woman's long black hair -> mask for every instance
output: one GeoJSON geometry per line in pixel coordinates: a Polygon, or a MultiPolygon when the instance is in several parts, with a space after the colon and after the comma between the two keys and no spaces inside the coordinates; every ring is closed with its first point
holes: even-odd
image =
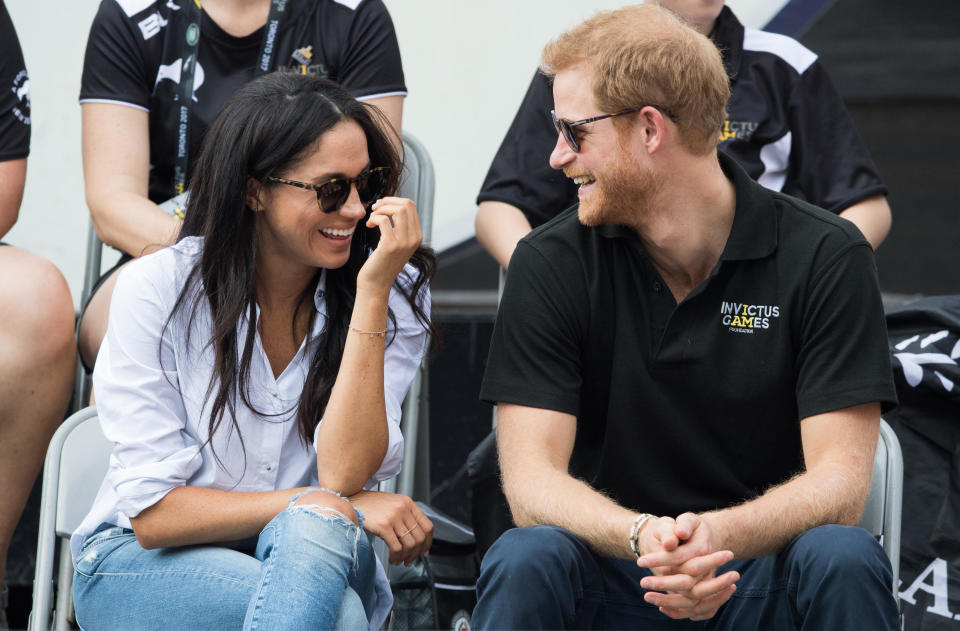
{"type": "MultiPolygon", "coordinates": [[[[235,413],[237,399],[259,415],[250,400],[248,380],[256,333],[256,292],[255,273],[257,242],[255,214],[246,204],[249,178],[257,180],[262,188],[273,186],[267,178],[284,173],[313,149],[326,131],[345,119],[359,124],[366,137],[371,166],[391,167],[384,196],[395,194],[404,162],[384,130],[390,126],[380,110],[356,101],[348,92],[328,80],[289,73],[271,73],[244,85],[225,103],[205,137],[192,172],[191,191],[179,240],[192,236],[203,236],[202,256],[193,267],[167,321],[167,327],[180,310],[189,309],[187,344],[201,300],[206,297],[212,316],[212,337],[206,341],[215,351],[215,364],[207,396],[213,395],[208,442],[227,416],[240,436],[235,413]],[[238,324],[245,316],[249,322],[244,340],[238,340],[238,324]]],[[[361,219],[357,226],[347,263],[341,268],[327,270],[325,283],[326,321],[311,362],[297,412],[298,431],[304,443],[309,443],[324,412],[339,369],[355,297],[357,274],[379,239],[379,228],[369,229],[361,219]]],[[[418,273],[407,286],[396,283],[421,323],[432,334],[434,330],[418,299],[420,290],[429,282],[435,269],[435,257],[429,248],[419,247],[409,261],[418,273]]],[[[312,315],[316,283],[311,283],[303,293],[312,315]]]]}

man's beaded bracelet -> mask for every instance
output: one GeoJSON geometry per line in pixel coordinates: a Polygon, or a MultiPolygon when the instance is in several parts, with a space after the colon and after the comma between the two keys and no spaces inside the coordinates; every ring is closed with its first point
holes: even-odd
{"type": "Polygon", "coordinates": [[[631,528],[629,538],[631,549],[638,559],[641,555],[638,540],[640,530],[647,521],[655,518],[654,515],[647,513],[641,513],[635,519],[631,528]]]}

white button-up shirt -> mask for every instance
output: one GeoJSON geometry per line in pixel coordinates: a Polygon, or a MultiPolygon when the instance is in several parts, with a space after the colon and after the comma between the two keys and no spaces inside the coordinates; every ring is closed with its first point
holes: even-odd
{"type": "MultiPolygon", "coordinates": [[[[214,362],[211,315],[206,297],[202,295],[188,336],[193,295],[163,329],[193,265],[198,261],[203,239],[191,236],[175,245],[131,262],[120,274],[112,297],[108,329],[97,360],[93,380],[101,428],[114,447],[107,472],[92,509],[70,539],[74,559],[85,539],[104,523],[130,528],[130,519],[154,504],[174,488],[186,485],[234,491],[270,491],[318,484],[316,449],[301,442],[295,416],[318,337],[326,324],[325,271],[321,274],[314,300],[317,313],[310,332],[279,378],[275,378],[257,333],[250,367],[248,394],[257,414],[237,399],[234,405],[243,443],[226,414],[212,439],[207,443],[212,394],[210,386],[214,362]]],[[[389,321],[384,362],[384,385],[389,442],[383,462],[366,487],[398,474],[402,462],[403,440],[400,430],[401,404],[422,358],[427,334],[406,300],[394,286],[388,301],[396,323],[389,321]]],[[[373,623],[390,609],[390,592],[382,568],[378,568],[378,601],[373,623]]],[[[237,324],[238,356],[250,325],[245,317],[237,324]]],[[[400,276],[400,283],[409,283],[416,270],[408,265],[400,276]]],[[[430,307],[429,289],[424,288],[419,298],[426,314],[430,307]]]]}

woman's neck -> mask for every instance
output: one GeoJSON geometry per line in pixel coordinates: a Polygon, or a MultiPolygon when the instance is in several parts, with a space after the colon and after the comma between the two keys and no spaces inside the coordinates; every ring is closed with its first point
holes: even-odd
{"type": "Polygon", "coordinates": [[[298,272],[290,271],[286,273],[270,273],[259,264],[256,274],[256,291],[257,301],[261,309],[276,312],[286,312],[291,313],[298,308],[308,287],[315,279],[317,270],[306,270],[298,272]]]}
{"type": "Polygon", "coordinates": [[[203,10],[213,22],[228,34],[234,37],[246,37],[265,25],[269,14],[270,0],[201,0],[203,10]]]}

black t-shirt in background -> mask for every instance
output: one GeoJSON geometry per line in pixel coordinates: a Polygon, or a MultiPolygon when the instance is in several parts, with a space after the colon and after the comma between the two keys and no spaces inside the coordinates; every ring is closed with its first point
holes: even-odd
{"type": "Polygon", "coordinates": [[[4,2],[0,1],[0,161],[14,160],[28,157],[31,131],[29,80],[18,38],[4,2]]]}
{"type": "MultiPolygon", "coordinates": [[[[178,135],[177,98],[187,22],[183,5],[190,0],[102,0],[90,32],[84,62],[80,102],[116,102],[146,110],[150,115],[150,199],[158,203],[173,197],[173,173],[178,135]]],[[[303,70],[292,54],[309,46],[312,57],[306,72],[338,82],[359,99],[406,93],[397,39],[390,16],[381,0],[289,0],[280,24],[272,69],[303,70]]],[[[232,37],[204,14],[201,18],[198,64],[194,80],[194,101],[191,111],[189,155],[192,164],[205,131],[224,102],[240,86],[253,79],[265,26],[246,37],[232,37]]]]}

